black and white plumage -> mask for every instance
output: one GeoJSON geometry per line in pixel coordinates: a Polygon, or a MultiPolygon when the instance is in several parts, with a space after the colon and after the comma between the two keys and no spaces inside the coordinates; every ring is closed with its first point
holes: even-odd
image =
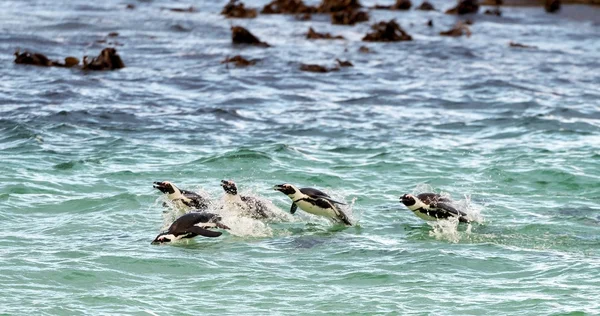
{"type": "Polygon", "coordinates": [[[232,205],[236,206],[240,208],[251,217],[257,219],[265,219],[269,218],[272,214],[268,207],[265,203],[258,199],[254,197],[241,195],[238,192],[235,182],[228,180],[222,180],[220,185],[224,188],[225,194],[224,199],[226,204],[232,205]]]}
{"type": "Polygon", "coordinates": [[[460,222],[470,222],[466,213],[456,208],[453,204],[452,200],[435,193],[423,193],[416,196],[409,194],[405,194],[400,198],[400,202],[406,206],[410,210],[418,217],[427,221],[431,221],[450,218],[457,217],[460,222]]]}
{"type": "Polygon", "coordinates": [[[160,233],[151,244],[166,243],[186,238],[192,238],[198,236],[198,235],[208,237],[219,237],[223,233],[210,230],[206,228],[215,228],[228,229],[230,228],[220,222],[221,218],[215,214],[204,212],[192,212],[183,215],[175,220],[170,226],[167,231],[160,233]]]}
{"type": "Polygon", "coordinates": [[[311,214],[322,216],[334,221],[343,223],[347,225],[352,225],[347,215],[337,206],[338,204],[345,205],[345,204],[334,200],[327,194],[319,190],[312,188],[303,188],[299,189],[291,184],[281,184],[273,187],[274,190],[279,191],[287,195],[292,201],[290,212],[291,214],[295,213],[298,207],[304,211],[311,214]]]}
{"type": "Polygon", "coordinates": [[[153,187],[159,190],[163,193],[167,195],[168,199],[172,201],[176,206],[181,207],[186,207],[201,211],[207,210],[210,206],[210,202],[208,198],[202,196],[194,192],[180,189],[172,183],[168,181],[164,181],[162,182],[154,182],[153,187]]]}

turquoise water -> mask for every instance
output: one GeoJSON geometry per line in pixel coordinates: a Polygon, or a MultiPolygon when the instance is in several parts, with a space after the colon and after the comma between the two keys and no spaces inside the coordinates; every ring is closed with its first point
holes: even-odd
{"type": "MultiPolygon", "coordinates": [[[[371,11],[371,22],[395,17],[416,40],[408,43],[368,44],[374,54],[357,52],[370,25],[332,26],[324,16],[303,23],[290,16],[259,16],[256,20],[228,21],[217,15],[224,3],[141,1],[133,11],[124,9],[125,2],[49,1],[0,2],[0,205],[0,283],[4,294],[0,300],[1,315],[162,315],[233,314],[252,315],[377,314],[456,315],[477,314],[512,315],[600,315],[600,133],[599,8],[567,5],[557,17],[537,8],[504,9],[503,18],[476,15],[471,38],[441,38],[435,34],[452,26],[457,18],[437,12],[403,12],[371,11]],[[183,188],[205,192],[220,202],[220,179],[235,179],[242,192],[272,202],[282,219],[272,224],[226,216],[231,231],[216,239],[200,238],[171,245],[149,245],[168,220],[161,194],[152,188],[152,181],[171,180],[183,188]],[[12,64],[12,54],[16,48],[45,52],[50,58],[97,53],[106,45],[94,42],[113,30],[120,33],[118,50],[128,68],[115,72],[82,74],[80,70],[36,68],[12,64]],[[291,201],[269,187],[285,182],[319,188],[346,202],[357,225],[346,229],[302,212],[286,217],[291,201]],[[474,224],[425,223],[397,202],[401,194],[431,190],[449,194],[479,220],[474,224]],[[268,49],[231,47],[229,23],[244,25],[274,47],[268,49]],[[314,74],[297,71],[300,62],[333,65],[334,58],[350,59],[356,67],[328,74],[314,74]],[[237,69],[219,64],[227,54],[263,59],[251,68],[237,69]],[[309,27],[346,36],[347,41],[307,41],[302,36],[309,27]],[[160,7],[187,7],[191,3],[200,11],[191,15],[166,11],[160,7]],[[509,40],[539,47],[532,50],[508,48],[509,40]],[[428,18],[435,20],[433,30],[424,25],[428,18]]],[[[266,2],[250,1],[247,6],[261,6],[266,2]]],[[[439,9],[450,5],[437,0],[439,9]]]]}

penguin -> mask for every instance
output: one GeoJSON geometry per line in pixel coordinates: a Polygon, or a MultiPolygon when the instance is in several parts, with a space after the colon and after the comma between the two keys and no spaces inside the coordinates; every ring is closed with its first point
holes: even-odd
{"type": "Polygon", "coordinates": [[[172,183],[168,181],[161,182],[154,182],[153,188],[159,189],[162,193],[167,194],[167,197],[179,207],[184,206],[192,208],[199,211],[203,211],[208,209],[210,205],[210,201],[206,198],[201,196],[194,192],[185,190],[181,190],[172,183]]]}
{"type": "Polygon", "coordinates": [[[450,199],[435,193],[423,193],[416,196],[409,194],[405,194],[400,198],[400,202],[406,206],[410,210],[418,217],[427,221],[432,221],[457,217],[460,222],[467,223],[471,221],[467,218],[467,214],[457,209],[452,203],[450,199]]]}
{"type": "Polygon", "coordinates": [[[206,228],[214,227],[224,229],[228,229],[230,228],[220,222],[221,218],[215,214],[204,212],[192,212],[183,215],[176,219],[170,226],[167,231],[160,233],[154,240],[152,244],[166,243],[186,238],[193,238],[199,235],[207,237],[219,237],[223,233],[209,230],[206,228]]]}
{"type": "Polygon", "coordinates": [[[258,199],[253,197],[240,195],[238,193],[236,183],[230,180],[222,180],[221,185],[225,192],[225,202],[239,205],[246,212],[254,219],[265,219],[269,218],[270,212],[266,204],[258,199]]]}
{"type": "Polygon", "coordinates": [[[292,201],[290,212],[291,214],[295,213],[298,207],[308,213],[325,217],[334,221],[343,223],[349,226],[352,226],[352,224],[347,216],[336,204],[345,205],[345,204],[334,200],[327,194],[319,190],[312,188],[303,188],[299,189],[291,184],[282,184],[273,186],[274,191],[279,191],[287,195],[292,201]]]}

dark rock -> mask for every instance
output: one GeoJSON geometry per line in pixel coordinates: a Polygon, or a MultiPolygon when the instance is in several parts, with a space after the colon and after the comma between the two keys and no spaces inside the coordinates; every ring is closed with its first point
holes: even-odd
{"type": "Polygon", "coordinates": [[[230,58],[228,57],[222,61],[221,60],[222,65],[224,63],[235,63],[236,66],[240,67],[244,67],[256,64],[256,60],[248,60],[244,58],[240,55],[236,55],[236,56],[230,58]]]}
{"type": "Polygon", "coordinates": [[[270,47],[270,45],[265,42],[260,41],[259,39],[246,29],[240,26],[231,26],[232,34],[232,40],[233,44],[245,44],[258,46],[265,47],[270,47]]]}
{"type": "Polygon", "coordinates": [[[83,57],[83,70],[112,70],[124,68],[125,66],[123,62],[117,52],[115,48],[106,48],[101,51],[99,56],[95,58],[94,57],[90,63],[87,59],[88,55],[83,57]]]}
{"type": "Polygon", "coordinates": [[[127,4],[126,7],[126,9],[132,10],[136,8],[137,7],[133,4],[127,4]]]}
{"type": "Polygon", "coordinates": [[[479,7],[478,0],[457,0],[459,1],[456,7],[450,9],[445,12],[447,14],[460,14],[458,15],[466,14],[477,13],[479,9],[479,7]]]}
{"type": "Polygon", "coordinates": [[[238,0],[230,0],[225,6],[221,12],[221,15],[225,15],[228,18],[255,18],[257,15],[257,10],[252,8],[245,8],[245,6],[242,2],[238,2],[238,0]]]}
{"type": "Polygon", "coordinates": [[[427,25],[427,26],[432,27],[433,27],[433,22],[432,19],[428,20],[427,25]]]}
{"type": "Polygon", "coordinates": [[[312,72],[321,73],[326,73],[332,71],[336,71],[340,69],[338,68],[327,68],[323,66],[314,64],[301,64],[299,69],[302,71],[312,72]]]}
{"type": "Polygon", "coordinates": [[[416,10],[430,11],[434,11],[435,9],[433,5],[429,2],[427,1],[423,1],[423,3],[415,9],[418,9],[416,10]]]}
{"type": "Polygon", "coordinates": [[[535,46],[526,45],[518,43],[512,42],[513,41],[509,42],[509,44],[510,47],[519,48],[533,49],[537,49],[537,47],[535,46]]]}
{"type": "Polygon", "coordinates": [[[336,60],[337,64],[338,62],[339,67],[353,67],[353,64],[349,61],[344,61],[337,59],[336,60]]]}
{"type": "Polygon", "coordinates": [[[369,16],[367,12],[363,11],[350,10],[341,11],[335,12],[331,14],[331,19],[333,24],[346,25],[353,25],[357,23],[364,22],[369,20],[369,16]]]}
{"type": "Polygon", "coordinates": [[[394,19],[393,19],[388,22],[380,22],[372,26],[375,31],[366,35],[362,40],[364,41],[383,42],[408,41],[412,40],[412,37],[405,32],[394,19]]]}
{"type": "Polygon", "coordinates": [[[560,6],[561,6],[560,0],[546,0],[545,3],[545,8],[546,12],[550,13],[554,13],[560,10],[560,6]]]}
{"type": "Polygon", "coordinates": [[[111,37],[118,37],[119,35],[119,33],[117,32],[111,32],[106,36],[111,37]]]}
{"type": "Polygon", "coordinates": [[[470,38],[471,32],[467,25],[463,22],[459,21],[453,28],[447,31],[440,32],[439,34],[443,36],[458,37],[465,35],[470,38]]]}
{"type": "Polygon", "coordinates": [[[315,31],[314,30],[311,26],[306,34],[306,38],[309,39],[344,39],[344,37],[340,35],[334,36],[333,36],[329,33],[319,33],[315,31]]]}
{"type": "Polygon", "coordinates": [[[263,14],[307,14],[314,13],[317,11],[315,7],[305,5],[302,0],[274,0],[268,4],[264,6],[261,12],[263,14]]]}

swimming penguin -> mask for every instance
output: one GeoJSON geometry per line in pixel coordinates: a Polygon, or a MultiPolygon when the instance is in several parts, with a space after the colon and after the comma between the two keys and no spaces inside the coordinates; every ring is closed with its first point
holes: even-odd
{"type": "Polygon", "coordinates": [[[203,197],[198,194],[194,192],[185,190],[181,190],[172,183],[168,181],[164,181],[162,182],[154,182],[153,187],[161,191],[162,193],[167,194],[167,197],[178,206],[180,207],[183,205],[201,211],[207,210],[210,205],[210,202],[207,198],[203,197]]]}
{"type": "Polygon", "coordinates": [[[299,189],[290,184],[281,184],[273,187],[274,190],[279,191],[287,195],[293,202],[289,213],[294,214],[298,207],[308,213],[325,217],[337,222],[341,222],[347,225],[351,226],[352,224],[349,220],[346,214],[343,213],[336,204],[346,205],[345,204],[334,200],[327,194],[319,190],[312,188],[305,188],[299,189]]]}
{"type": "Polygon", "coordinates": [[[453,217],[458,217],[458,221],[467,223],[471,221],[467,218],[467,214],[459,210],[453,205],[451,200],[436,193],[423,193],[416,196],[409,194],[405,194],[400,198],[400,202],[406,206],[410,210],[418,217],[427,221],[432,221],[442,219],[447,219],[453,217]]]}
{"type": "Polygon", "coordinates": [[[222,180],[221,185],[225,192],[225,199],[226,203],[231,203],[239,205],[246,212],[253,218],[258,219],[265,219],[269,217],[270,212],[266,204],[258,199],[253,197],[239,195],[238,193],[236,184],[230,180],[222,180]]]}
{"type": "Polygon", "coordinates": [[[193,212],[185,214],[178,218],[172,223],[167,231],[159,234],[152,243],[153,244],[166,243],[186,238],[192,238],[199,235],[207,237],[218,237],[223,234],[220,232],[213,231],[206,229],[213,227],[224,229],[228,229],[230,228],[220,222],[221,218],[215,214],[204,212],[193,212]]]}

